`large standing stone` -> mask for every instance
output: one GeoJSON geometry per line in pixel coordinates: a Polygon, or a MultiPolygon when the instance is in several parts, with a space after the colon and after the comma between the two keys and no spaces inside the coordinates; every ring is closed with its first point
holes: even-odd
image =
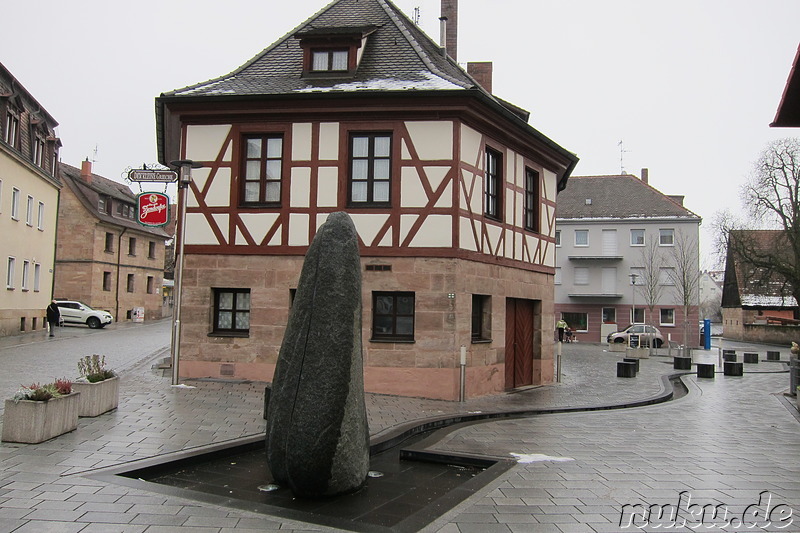
{"type": "Polygon", "coordinates": [[[329,496],[358,490],[365,482],[369,467],[369,436],[364,396],[361,330],[361,280],[357,233],[351,219],[345,212],[332,213],[319,230],[307,252],[277,363],[268,410],[266,442],[268,464],[276,482],[288,486],[295,495],[307,497],[329,496]]]}

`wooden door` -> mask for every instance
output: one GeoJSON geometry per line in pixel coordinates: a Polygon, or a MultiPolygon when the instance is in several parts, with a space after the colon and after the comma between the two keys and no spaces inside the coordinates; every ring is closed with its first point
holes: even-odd
{"type": "Polygon", "coordinates": [[[534,302],[530,300],[507,298],[506,303],[506,334],[505,367],[505,381],[506,389],[511,389],[533,384],[534,332],[534,302]]]}

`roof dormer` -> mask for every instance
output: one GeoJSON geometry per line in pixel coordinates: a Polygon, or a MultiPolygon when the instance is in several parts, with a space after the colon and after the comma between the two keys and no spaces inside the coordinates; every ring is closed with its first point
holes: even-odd
{"type": "Polygon", "coordinates": [[[355,27],[324,27],[308,29],[295,34],[295,38],[300,39],[300,46],[303,51],[303,78],[347,78],[355,75],[366,45],[367,38],[376,30],[378,26],[370,25],[355,27]]]}

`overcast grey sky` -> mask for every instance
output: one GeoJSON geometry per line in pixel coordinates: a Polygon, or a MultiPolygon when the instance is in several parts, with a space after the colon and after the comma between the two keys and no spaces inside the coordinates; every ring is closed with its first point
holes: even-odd
{"type": "MultiPolygon", "coordinates": [[[[494,94],[531,111],[531,125],[581,158],[574,175],[618,174],[621,170],[619,141],[623,140],[623,170],[639,176],[641,167],[649,168],[650,184],[666,194],[684,194],[687,207],[704,218],[703,249],[710,249],[708,228],[717,210],[739,206],[738,191],[763,147],[772,139],[800,135],[796,129],[770,129],[799,42],[800,0],[459,0],[459,61],[494,61],[494,94]]],[[[126,168],[156,162],[154,98],[163,92],[222,75],[238,67],[328,3],[324,0],[215,0],[139,0],[125,3],[111,0],[4,2],[4,24],[0,49],[1,61],[59,122],[63,162],[77,166],[83,158],[95,159],[94,172],[121,181],[126,168]]],[[[419,6],[421,27],[438,42],[439,0],[395,0],[409,18],[419,6]]]]}

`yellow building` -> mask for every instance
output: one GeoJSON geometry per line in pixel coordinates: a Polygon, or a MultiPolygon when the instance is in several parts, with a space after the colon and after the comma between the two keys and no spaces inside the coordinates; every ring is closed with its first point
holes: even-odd
{"type": "Polygon", "coordinates": [[[12,74],[0,63],[0,250],[6,288],[0,302],[0,337],[47,328],[45,309],[52,297],[57,215],[61,184],[57,176],[58,151],[61,144],[54,131],[58,124],[12,74]]]}

